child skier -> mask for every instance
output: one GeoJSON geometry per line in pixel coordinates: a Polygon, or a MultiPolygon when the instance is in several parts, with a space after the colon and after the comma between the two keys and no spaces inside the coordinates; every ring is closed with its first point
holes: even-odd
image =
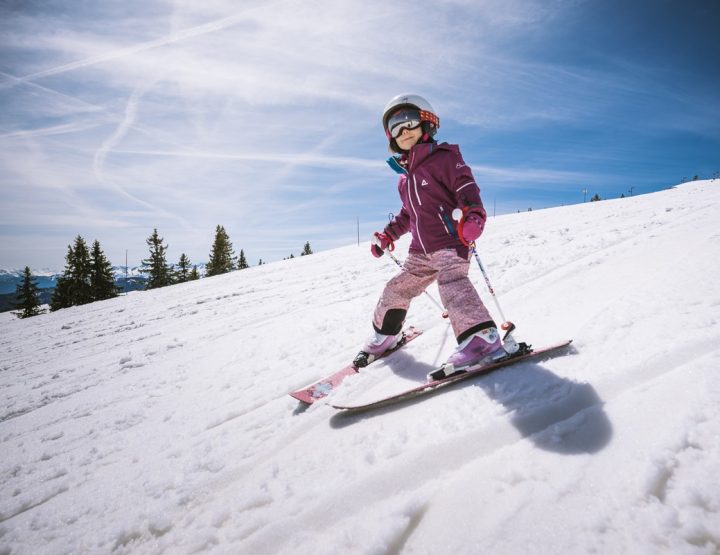
{"type": "Polygon", "coordinates": [[[462,371],[469,366],[485,360],[490,360],[505,354],[496,325],[468,277],[470,252],[468,246],[482,234],[486,219],[479,189],[468,166],[464,162],[457,145],[436,142],[434,137],[439,126],[439,119],[429,102],[417,94],[402,94],[392,99],[385,108],[382,121],[391,151],[397,154],[387,159],[390,165],[399,175],[398,189],[402,204],[401,210],[383,230],[374,234],[371,251],[375,257],[383,256],[385,249],[394,250],[394,241],[409,231],[412,236],[409,253],[401,271],[387,283],[375,309],[373,320],[374,333],[363,347],[354,362],[357,367],[365,366],[386,351],[395,347],[402,337],[402,328],[411,300],[423,293],[430,284],[437,280],[441,300],[447,311],[458,345],[445,364],[445,374],[462,371]],[[458,207],[462,212],[462,218],[456,223],[451,216],[458,207]]]}

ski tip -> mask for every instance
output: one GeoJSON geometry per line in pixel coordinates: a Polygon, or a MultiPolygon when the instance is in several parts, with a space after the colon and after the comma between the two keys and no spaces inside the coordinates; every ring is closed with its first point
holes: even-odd
{"type": "Polygon", "coordinates": [[[295,399],[301,403],[309,406],[315,400],[311,398],[311,397],[303,395],[299,393],[295,392],[291,393],[289,393],[289,396],[295,399]]]}

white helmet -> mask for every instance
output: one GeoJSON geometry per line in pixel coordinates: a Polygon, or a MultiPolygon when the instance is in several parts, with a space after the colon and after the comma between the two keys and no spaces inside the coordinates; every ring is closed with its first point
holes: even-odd
{"type": "Polygon", "coordinates": [[[384,109],[382,121],[384,130],[389,141],[391,150],[397,152],[401,152],[397,145],[388,128],[388,121],[394,113],[403,108],[413,108],[418,110],[424,134],[426,134],[428,138],[433,137],[440,126],[439,118],[436,114],[432,106],[426,99],[419,95],[411,93],[405,93],[397,96],[390,100],[384,109]]]}

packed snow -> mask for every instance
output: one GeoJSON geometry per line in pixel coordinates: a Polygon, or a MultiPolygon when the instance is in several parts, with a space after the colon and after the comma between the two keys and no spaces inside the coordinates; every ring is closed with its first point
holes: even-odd
{"type": "MultiPolygon", "coordinates": [[[[574,349],[562,356],[518,364],[411,402],[359,414],[343,413],[320,401],[305,410],[287,394],[348,364],[370,331],[370,315],[384,284],[398,269],[388,257],[373,259],[366,243],[48,314],[26,320],[0,319],[0,451],[0,554],[97,553],[397,554],[642,553],[716,554],[720,552],[720,224],[720,181],[701,181],[646,195],[491,218],[478,247],[505,314],[518,325],[517,338],[539,346],[572,337],[574,349]]],[[[454,349],[452,331],[429,298],[416,299],[407,320],[425,333],[398,352],[349,379],[330,398],[353,399],[419,383],[454,349]]],[[[470,274],[491,311],[497,313],[474,261],[470,274]]],[[[404,238],[395,253],[402,257],[409,243],[404,238]]]]}

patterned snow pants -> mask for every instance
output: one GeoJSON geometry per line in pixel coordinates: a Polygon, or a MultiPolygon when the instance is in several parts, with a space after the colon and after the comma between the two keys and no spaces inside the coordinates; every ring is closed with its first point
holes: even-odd
{"type": "Polygon", "coordinates": [[[454,249],[443,249],[426,255],[411,253],[404,263],[402,270],[387,283],[375,309],[373,323],[376,330],[387,334],[398,333],[412,299],[422,294],[429,285],[437,280],[441,301],[447,311],[455,335],[460,342],[470,330],[482,329],[483,325],[493,320],[468,277],[470,261],[459,256],[454,249]]]}

